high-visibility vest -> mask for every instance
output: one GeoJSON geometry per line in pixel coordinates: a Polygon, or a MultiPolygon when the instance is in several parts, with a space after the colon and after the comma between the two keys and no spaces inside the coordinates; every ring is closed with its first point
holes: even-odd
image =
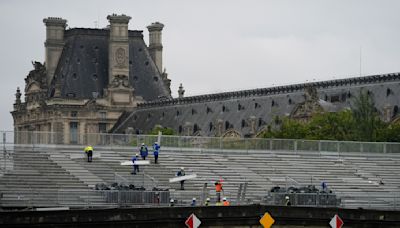
{"type": "Polygon", "coordinates": [[[229,206],[230,205],[229,201],[224,201],[223,204],[223,206],[229,206]]]}
{"type": "Polygon", "coordinates": [[[223,184],[219,183],[215,185],[216,191],[217,192],[221,192],[222,190],[222,185],[223,184]]]}
{"type": "Polygon", "coordinates": [[[87,146],[86,148],[85,146],[84,152],[87,153],[89,151],[93,151],[93,147],[89,146],[87,146]]]}

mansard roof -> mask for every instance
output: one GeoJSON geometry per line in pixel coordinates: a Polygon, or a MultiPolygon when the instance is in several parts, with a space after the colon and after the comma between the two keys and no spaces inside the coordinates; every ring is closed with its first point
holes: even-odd
{"type": "Polygon", "coordinates": [[[183,104],[199,103],[204,102],[224,100],[245,98],[252,97],[267,96],[277,94],[283,94],[303,91],[307,87],[313,87],[319,90],[322,89],[336,88],[344,86],[359,86],[371,84],[382,83],[396,81],[400,81],[400,73],[391,73],[387,74],[373,75],[368,76],[348,78],[314,82],[271,87],[267,88],[261,88],[246,90],[201,95],[180,98],[168,99],[147,102],[138,104],[138,108],[143,108],[183,104]]]}
{"type": "MultiPolygon", "coordinates": [[[[64,38],[65,43],[49,92],[49,96],[52,97],[57,83],[61,85],[61,98],[76,98],[81,99],[93,97],[93,92],[97,92],[99,97],[104,96],[104,89],[108,86],[109,63],[108,65],[109,51],[109,29],[104,29],[73,28],[65,31],[64,38]]],[[[146,45],[143,39],[142,31],[129,31],[129,80],[130,84],[135,90],[135,96],[141,96],[145,100],[149,101],[154,100],[161,96],[170,97],[168,90],[161,77],[161,74],[150,56],[146,45]]]]}

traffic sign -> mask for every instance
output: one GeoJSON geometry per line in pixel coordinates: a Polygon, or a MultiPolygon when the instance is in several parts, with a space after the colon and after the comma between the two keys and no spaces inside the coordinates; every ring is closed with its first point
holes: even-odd
{"type": "Polygon", "coordinates": [[[264,228],[268,228],[272,226],[272,223],[273,225],[275,221],[267,211],[259,221],[261,225],[263,225],[264,228]]]}
{"type": "Polygon", "coordinates": [[[332,228],[340,228],[342,227],[344,223],[342,219],[337,215],[336,215],[331,219],[330,223],[329,223],[332,228]]]}
{"type": "Polygon", "coordinates": [[[192,213],[185,222],[185,225],[190,228],[196,228],[200,226],[201,222],[195,215],[196,214],[192,213]]]}

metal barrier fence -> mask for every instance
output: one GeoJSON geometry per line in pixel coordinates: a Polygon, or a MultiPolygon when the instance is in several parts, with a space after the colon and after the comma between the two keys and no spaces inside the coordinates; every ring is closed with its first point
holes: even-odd
{"type": "MultiPolygon", "coordinates": [[[[161,137],[161,143],[163,147],[185,148],[194,148],[198,150],[216,149],[217,150],[274,150],[299,151],[347,152],[359,152],[392,153],[396,153],[400,152],[400,143],[380,142],[365,142],[343,141],[312,140],[292,139],[276,139],[254,138],[232,138],[210,137],[184,136],[168,136],[166,135],[161,137]]],[[[27,144],[31,145],[40,144],[65,144],[88,145],[99,146],[103,145],[110,146],[139,146],[142,142],[148,145],[152,145],[156,141],[158,141],[158,136],[154,135],[113,134],[97,133],[78,134],[76,137],[71,137],[62,133],[52,132],[37,132],[29,131],[23,132],[1,131],[0,136],[4,147],[9,144],[27,144]],[[71,142],[71,138],[78,139],[71,142]]]]}
{"type": "Polygon", "coordinates": [[[58,190],[57,204],[58,206],[81,207],[122,206],[126,206],[126,207],[138,205],[155,206],[164,205],[168,205],[170,197],[170,191],[149,191],[115,190],[86,190],[88,191],[80,190],[58,190]]]}
{"type": "Polygon", "coordinates": [[[337,194],[321,193],[275,193],[269,192],[262,202],[268,205],[286,205],[285,198],[288,195],[291,206],[333,206],[335,207],[341,205],[341,200],[337,198],[337,194]]]}

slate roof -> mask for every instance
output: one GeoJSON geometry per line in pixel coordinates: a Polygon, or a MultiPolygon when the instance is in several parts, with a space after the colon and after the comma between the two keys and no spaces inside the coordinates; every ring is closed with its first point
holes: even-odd
{"type": "MultiPolygon", "coordinates": [[[[52,97],[54,93],[54,89],[57,82],[61,84],[61,98],[72,98],[81,99],[93,97],[92,93],[97,92],[100,97],[104,95],[104,89],[108,84],[108,68],[109,29],[98,29],[74,28],[65,31],[64,39],[65,43],[49,92],[49,96],[52,97]]],[[[129,31],[129,65],[130,71],[129,76],[130,84],[135,90],[135,96],[141,96],[148,101],[154,100],[161,96],[171,97],[167,89],[155,64],[151,58],[144,41],[142,31],[129,31]]]]}
{"type": "Polygon", "coordinates": [[[123,133],[130,127],[142,133],[147,133],[156,125],[173,128],[179,134],[187,134],[181,130],[189,122],[193,127],[193,131],[189,134],[195,134],[194,125],[196,125],[201,136],[214,136],[216,132],[216,126],[219,119],[223,121],[223,131],[233,128],[245,136],[250,134],[250,118],[256,119],[256,132],[260,132],[268,125],[273,124],[275,116],[288,116],[296,106],[304,101],[304,87],[313,86],[318,90],[319,104],[328,112],[334,112],[350,108],[354,97],[358,96],[360,90],[368,90],[375,101],[375,106],[382,115],[386,107],[392,110],[392,118],[400,114],[397,110],[400,105],[400,73],[387,74],[309,83],[239,91],[180,98],[142,103],[132,112],[121,117],[110,132],[123,133]],[[334,99],[333,104],[329,101],[334,99]]]}

